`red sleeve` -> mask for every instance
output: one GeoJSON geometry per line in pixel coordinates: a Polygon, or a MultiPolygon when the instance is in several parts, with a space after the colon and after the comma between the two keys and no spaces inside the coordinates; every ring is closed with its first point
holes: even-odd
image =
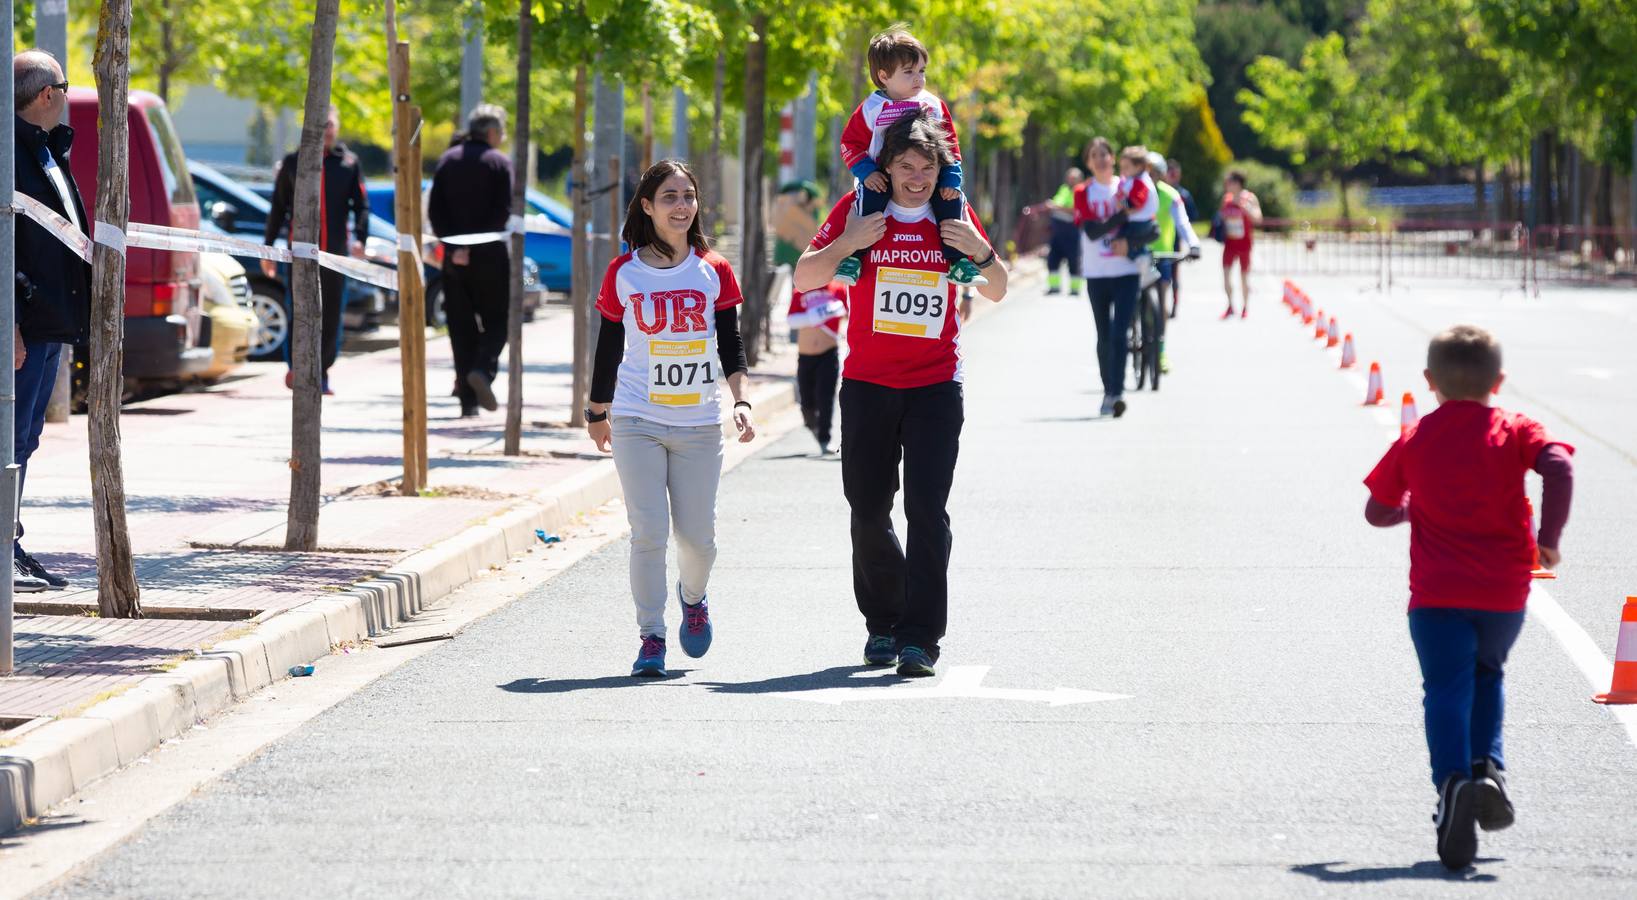
{"type": "Polygon", "coordinates": [[[1555,445],[1564,447],[1570,455],[1574,453],[1574,447],[1566,443],[1554,440],[1544,425],[1526,416],[1514,415],[1511,430],[1518,440],[1522,464],[1529,469],[1533,469],[1542,452],[1549,446],[1555,445]]]}
{"type": "Polygon", "coordinates": [[[714,309],[720,311],[740,304],[743,299],[743,294],[731,265],[726,258],[712,252],[705,257],[715,270],[719,278],[720,290],[714,309]]]}
{"type": "Polygon", "coordinates": [[[1141,177],[1133,179],[1127,202],[1128,209],[1138,210],[1147,203],[1149,195],[1149,187],[1141,177]]]}
{"type": "Polygon", "coordinates": [[[1074,222],[1077,226],[1096,220],[1092,214],[1086,196],[1086,184],[1082,183],[1074,188],[1072,205],[1074,213],[1074,222]]]}
{"type": "Polygon", "coordinates": [[[628,254],[616,259],[607,269],[596,302],[596,308],[608,321],[623,322],[625,308],[623,300],[618,294],[617,279],[619,269],[630,258],[628,254]]]}
{"type": "Polygon", "coordinates": [[[810,242],[809,250],[821,250],[828,246],[844,232],[849,214],[854,204],[855,192],[848,192],[833,208],[810,242]]]}
{"type": "Polygon", "coordinates": [[[946,132],[952,146],[953,157],[956,162],[961,162],[962,158],[955,120],[945,102],[941,98],[939,101],[946,132]]]}
{"type": "Polygon", "coordinates": [[[862,103],[849,118],[843,129],[840,140],[841,154],[844,166],[850,169],[859,162],[868,157],[873,135],[863,116],[862,103]]]}
{"type": "Polygon", "coordinates": [[[1403,450],[1405,443],[1404,438],[1399,438],[1389,449],[1374,469],[1364,480],[1372,499],[1385,506],[1396,508],[1404,505],[1408,487],[1403,468],[1403,450]]]}

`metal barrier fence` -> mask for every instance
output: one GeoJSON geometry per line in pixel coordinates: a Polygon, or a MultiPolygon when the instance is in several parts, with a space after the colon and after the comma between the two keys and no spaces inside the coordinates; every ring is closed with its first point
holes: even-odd
{"type": "Polygon", "coordinates": [[[1526,291],[1538,292],[1540,282],[1637,286],[1637,232],[1627,229],[1545,226],[1530,230],[1521,223],[1412,221],[1387,225],[1365,222],[1268,219],[1255,237],[1257,267],[1285,274],[1344,275],[1376,279],[1379,288],[1401,280],[1435,278],[1511,283],[1526,291]]]}

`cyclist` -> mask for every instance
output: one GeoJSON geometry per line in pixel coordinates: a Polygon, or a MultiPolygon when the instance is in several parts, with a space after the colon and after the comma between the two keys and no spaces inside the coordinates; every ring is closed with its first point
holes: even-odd
{"type": "Polygon", "coordinates": [[[1164,314],[1175,278],[1177,260],[1162,255],[1178,252],[1179,244],[1185,248],[1191,258],[1199,256],[1199,241],[1180,193],[1166,181],[1167,164],[1165,158],[1157,152],[1149,152],[1147,158],[1150,173],[1159,194],[1159,207],[1156,217],[1160,235],[1147,247],[1155,256],[1155,267],[1159,277],[1156,287],[1159,299],[1160,320],[1157,324],[1159,336],[1159,365],[1162,372],[1169,373],[1164,340],[1164,314]]]}

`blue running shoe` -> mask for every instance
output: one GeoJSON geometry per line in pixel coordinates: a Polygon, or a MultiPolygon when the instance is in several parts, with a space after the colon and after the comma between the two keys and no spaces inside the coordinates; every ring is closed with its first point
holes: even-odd
{"type": "Polygon", "coordinates": [[[679,632],[679,641],[684,651],[689,657],[696,658],[702,657],[708,650],[712,642],[713,632],[709,617],[707,597],[702,597],[699,603],[690,605],[683,600],[682,587],[679,581],[676,590],[682,609],[683,622],[679,632]]]}
{"type": "Polygon", "coordinates": [[[872,634],[868,638],[864,651],[864,661],[867,666],[888,666],[893,665],[897,658],[893,638],[889,636],[872,634]]]}
{"type": "Polygon", "coordinates": [[[898,654],[898,660],[897,673],[902,676],[911,677],[930,677],[935,674],[934,663],[931,657],[921,648],[912,646],[905,646],[898,654]]]}
{"type": "Polygon", "coordinates": [[[666,676],[664,665],[666,643],[664,638],[656,635],[650,635],[643,638],[639,655],[632,668],[631,674],[636,677],[661,678],[666,676]]]}

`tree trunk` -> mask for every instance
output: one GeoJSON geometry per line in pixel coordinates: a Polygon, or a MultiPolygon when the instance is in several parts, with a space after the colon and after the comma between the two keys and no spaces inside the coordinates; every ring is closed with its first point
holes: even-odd
{"type": "Polygon", "coordinates": [[[102,0],[93,66],[98,89],[99,157],[94,222],[107,224],[119,232],[119,248],[107,246],[100,235],[94,247],[92,326],[90,330],[91,368],[88,401],[88,423],[99,611],[104,618],[140,618],[142,611],[126,519],[119,418],[123,384],[123,314],[126,263],[122,237],[129,220],[129,132],[126,111],[129,101],[130,0],[102,0]]]}
{"type": "Polygon", "coordinates": [[[1542,131],[1533,139],[1530,154],[1530,199],[1527,225],[1532,229],[1550,225],[1552,220],[1552,205],[1551,200],[1552,186],[1550,154],[1551,131],[1542,131]]]}
{"type": "MultiPolygon", "coordinates": [[[[508,393],[503,452],[510,457],[520,455],[522,422],[524,369],[522,345],[524,293],[523,262],[525,236],[520,230],[510,236],[511,289],[508,322],[508,393]]],[[[525,190],[528,180],[528,154],[530,127],[531,0],[520,0],[513,164],[514,171],[511,203],[513,216],[520,222],[525,214],[525,190]]]]}
{"type": "Polygon", "coordinates": [[[585,426],[583,410],[587,404],[590,374],[587,361],[591,357],[586,338],[590,311],[592,283],[586,225],[590,220],[586,180],[587,68],[581,64],[575,72],[573,162],[571,177],[574,228],[571,236],[572,346],[573,357],[570,426],[577,428],[585,426]]]}
{"type": "Polygon", "coordinates": [[[1499,216],[1501,221],[1509,226],[1517,220],[1516,196],[1512,165],[1508,160],[1501,164],[1498,174],[1499,198],[1499,216]]]}
{"type": "MultiPolygon", "coordinates": [[[[1489,211],[1486,193],[1486,162],[1480,157],[1474,164],[1474,190],[1475,220],[1480,223],[1489,223],[1489,211]]],[[[1482,229],[1475,231],[1475,236],[1481,235],[1482,229]]]]}
{"type": "Polygon", "coordinates": [[[644,174],[653,165],[654,119],[654,111],[650,89],[648,84],[644,83],[641,89],[642,122],[641,170],[644,174]]]}
{"type": "Polygon", "coordinates": [[[1338,172],[1336,176],[1340,198],[1340,209],[1344,230],[1348,229],[1351,217],[1350,199],[1348,195],[1348,183],[1344,173],[1338,172]]]}
{"type": "Polygon", "coordinates": [[[741,270],[739,276],[745,299],[745,346],[749,363],[754,366],[771,335],[767,293],[765,229],[763,213],[763,160],[766,130],[766,40],[768,17],[765,12],[757,12],[752,19],[754,39],[746,48],[744,97],[745,105],[744,158],[742,162],[743,209],[741,270]]]}
{"type": "Polygon", "coordinates": [[[1600,163],[1597,168],[1597,186],[1594,201],[1593,222],[1597,235],[1597,243],[1601,257],[1605,261],[1612,260],[1618,243],[1613,232],[1613,176],[1612,167],[1605,163],[1600,163]]]}
{"type": "Polygon", "coordinates": [[[170,0],[166,0],[161,16],[160,28],[161,50],[158,68],[158,95],[168,106],[170,102],[170,76],[175,64],[172,43],[172,12],[170,0]]]}
{"type": "Polygon", "coordinates": [[[709,156],[706,166],[707,182],[709,186],[707,197],[711,214],[710,222],[704,223],[707,235],[714,228],[722,227],[723,220],[725,186],[724,171],[721,150],[724,103],[725,53],[719,50],[716,57],[713,80],[712,137],[709,156]]]}
{"type": "MultiPolygon", "coordinates": [[[[294,259],[292,283],[293,312],[289,342],[293,375],[290,496],[284,549],[308,552],[317,549],[321,478],[321,309],[319,267],[317,259],[294,259]]],[[[320,244],[322,227],[319,217],[322,140],[330,103],[333,55],[339,0],[317,0],[312,31],[302,133],[298,157],[293,205],[292,246],[320,244]]]]}

